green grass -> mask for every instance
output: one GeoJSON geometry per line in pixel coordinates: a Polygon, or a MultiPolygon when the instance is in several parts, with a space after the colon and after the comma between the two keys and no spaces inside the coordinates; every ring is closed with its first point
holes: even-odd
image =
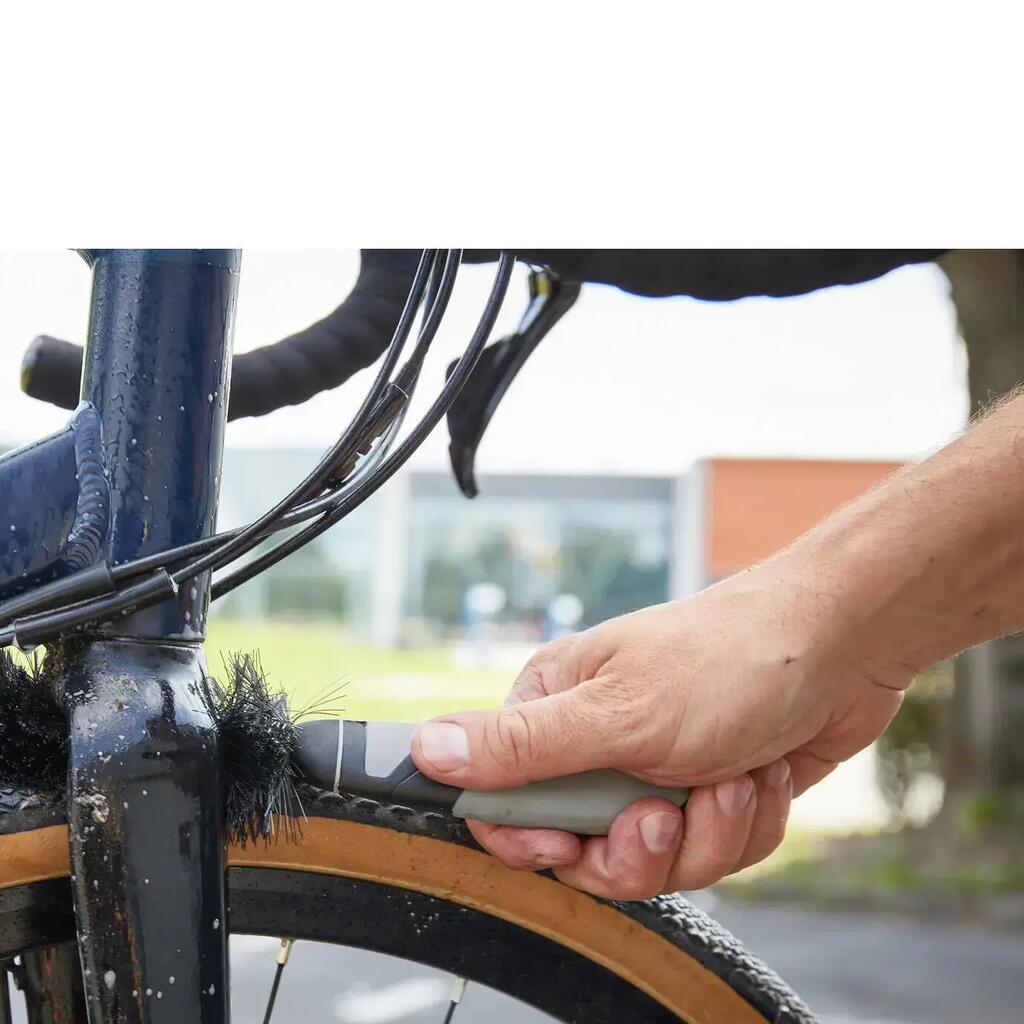
{"type": "Polygon", "coordinates": [[[510,674],[455,665],[449,652],[443,649],[387,650],[351,643],[339,629],[325,624],[308,625],[278,621],[250,622],[211,620],[206,655],[212,675],[221,674],[224,654],[258,652],[271,683],[288,691],[292,708],[307,706],[337,686],[345,684],[338,698],[330,702],[348,718],[414,721],[449,711],[494,707],[501,703],[512,681],[510,674]]]}
{"type": "Polygon", "coordinates": [[[826,833],[803,833],[791,830],[777,852],[761,864],[726,881],[726,886],[733,894],[753,899],[791,898],[795,896],[812,902],[833,900],[876,901],[897,894],[970,894],[982,896],[1024,892],[1024,869],[1007,849],[986,849],[989,861],[936,864],[924,863],[912,834],[884,831],[837,836],[826,833]]]}

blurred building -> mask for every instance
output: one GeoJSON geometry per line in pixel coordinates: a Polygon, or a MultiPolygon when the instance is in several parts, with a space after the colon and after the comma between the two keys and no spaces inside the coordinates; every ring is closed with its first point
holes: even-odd
{"type": "MultiPolygon", "coordinates": [[[[319,540],[226,598],[220,612],[234,617],[289,616],[337,620],[354,636],[382,645],[437,642],[464,636],[472,626],[471,589],[483,583],[501,589],[489,628],[498,640],[534,643],[550,636],[552,609],[564,606],[567,594],[577,601],[580,628],[646,605],[689,594],[772,553],[833,510],[893,472],[897,463],[771,459],[708,459],[677,477],[523,474],[497,474],[480,478],[480,497],[470,502],[460,495],[449,473],[416,470],[400,474],[366,504],[319,540]]],[[[222,493],[222,526],[249,521],[270,506],[299,471],[315,463],[313,451],[236,450],[227,452],[222,493]]]]}

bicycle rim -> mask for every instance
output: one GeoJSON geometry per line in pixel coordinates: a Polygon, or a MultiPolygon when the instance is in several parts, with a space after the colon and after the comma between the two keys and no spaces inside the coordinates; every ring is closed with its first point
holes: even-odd
{"type": "MultiPolygon", "coordinates": [[[[485,984],[564,1021],[664,1022],[684,1020],[693,1024],[754,1024],[813,1021],[805,1007],[769,970],[741,950],[733,939],[688,904],[668,898],[640,904],[614,905],[573,890],[544,875],[512,872],[471,846],[444,837],[453,827],[444,818],[361,802],[337,801],[336,816],[314,816],[304,823],[301,843],[281,841],[228,849],[231,932],[283,936],[342,944],[403,957],[485,984]],[[389,826],[351,819],[345,816],[384,817],[389,826]]],[[[73,940],[74,930],[67,881],[67,835],[61,824],[0,836],[0,955],[73,940]]]]}

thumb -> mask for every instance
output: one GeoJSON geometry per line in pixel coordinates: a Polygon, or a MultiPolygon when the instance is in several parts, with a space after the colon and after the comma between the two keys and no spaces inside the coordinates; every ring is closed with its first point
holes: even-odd
{"type": "Polygon", "coordinates": [[[501,789],[599,767],[611,767],[616,759],[615,737],[607,735],[608,714],[601,714],[588,685],[584,684],[563,692],[490,711],[465,712],[441,716],[420,725],[413,737],[412,756],[419,770],[435,780],[463,788],[501,789]]]}

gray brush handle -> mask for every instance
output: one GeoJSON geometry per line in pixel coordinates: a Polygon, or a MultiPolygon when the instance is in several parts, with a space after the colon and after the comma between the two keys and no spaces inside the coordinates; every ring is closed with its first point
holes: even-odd
{"type": "Polygon", "coordinates": [[[313,721],[300,726],[294,759],[308,780],[324,788],[380,800],[431,806],[460,817],[519,827],[557,829],[583,835],[606,835],[617,815],[634,801],[656,796],[683,807],[690,792],[685,788],[660,788],[611,769],[593,770],[507,789],[488,791],[464,790],[435,782],[419,772],[409,755],[415,724],[343,721],[313,721]]]}
{"type": "Polygon", "coordinates": [[[657,787],[615,770],[599,769],[532,783],[507,790],[487,791],[464,790],[451,809],[454,816],[519,827],[560,829],[582,835],[606,835],[617,815],[635,801],[650,797],[658,797],[683,807],[689,794],[689,789],[657,787]]]}

